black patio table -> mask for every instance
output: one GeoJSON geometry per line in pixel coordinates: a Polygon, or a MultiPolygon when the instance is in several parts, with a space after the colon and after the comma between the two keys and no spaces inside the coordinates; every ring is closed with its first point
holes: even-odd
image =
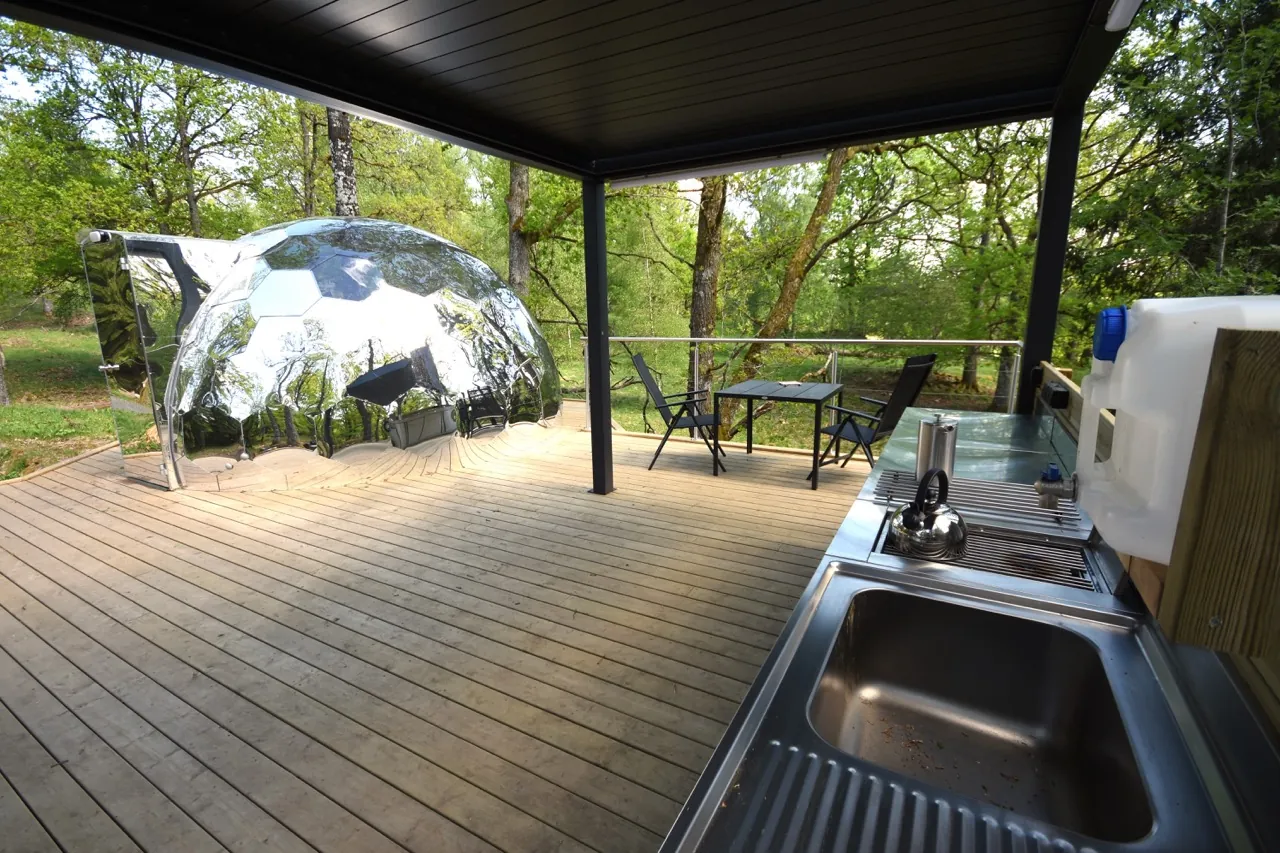
{"type": "MultiPolygon", "coordinates": [[[[815,410],[814,422],[811,489],[818,489],[818,480],[824,405],[833,397],[839,397],[837,405],[841,405],[843,386],[837,383],[785,382],[761,380],[748,380],[717,391],[714,396],[714,405],[717,425],[720,419],[720,402],[722,398],[737,398],[746,400],[747,412],[746,428],[747,432],[747,454],[752,452],[754,401],[794,402],[812,404],[815,410]]],[[[718,456],[719,450],[719,427],[713,430],[715,437],[715,449],[718,456]]],[[[713,474],[718,475],[717,466],[713,465],[713,474]]]]}

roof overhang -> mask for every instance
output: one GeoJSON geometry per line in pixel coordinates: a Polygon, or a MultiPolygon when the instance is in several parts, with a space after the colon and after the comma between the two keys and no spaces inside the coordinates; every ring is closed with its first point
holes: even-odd
{"type": "Polygon", "coordinates": [[[1048,116],[1061,106],[1084,102],[1124,35],[1105,26],[1114,6],[1137,8],[1134,0],[743,0],[545,0],[521,5],[494,0],[138,0],[0,0],[0,13],[176,60],[422,132],[465,146],[580,178],[631,179],[789,157],[826,148],[1048,116]]]}

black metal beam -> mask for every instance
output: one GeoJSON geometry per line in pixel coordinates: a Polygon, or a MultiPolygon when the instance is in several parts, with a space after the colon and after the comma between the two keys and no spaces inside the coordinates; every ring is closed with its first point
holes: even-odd
{"type": "Polygon", "coordinates": [[[613,491],[612,438],[609,349],[609,320],[604,183],[597,180],[584,180],[582,185],[583,199],[587,330],[587,390],[589,402],[593,478],[592,492],[603,495],[613,491]]]}
{"type": "Polygon", "coordinates": [[[1054,109],[1055,113],[1061,110],[1082,107],[1101,78],[1105,70],[1127,34],[1127,29],[1111,32],[1106,30],[1105,24],[1114,0],[1097,0],[1091,12],[1088,23],[1077,42],[1067,69],[1063,77],[1054,109]]]}
{"type": "Polygon", "coordinates": [[[1078,107],[1056,110],[1052,123],[1040,210],[1038,232],[1025,331],[1021,374],[1016,406],[1017,413],[1030,414],[1034,405],[1034,385],[1030,372],[1044,360],[1051,360],[1062,283],[1084,114],[1082,102],[1078,107]]]}

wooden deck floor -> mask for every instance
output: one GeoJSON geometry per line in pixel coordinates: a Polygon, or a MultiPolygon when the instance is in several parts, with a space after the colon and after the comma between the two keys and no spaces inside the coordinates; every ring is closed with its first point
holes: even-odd
{"type": "Polygon", "coordinates": [[[0,849],[28,851],[465,851],[647,853],[656,849],[802,590],[865,475],[865,468],[825,469],[822,490],[807,490],[805,457],[730,451],[728,475],[712,479],[704,446],[670,444],[654,472],[644,470],[655,442],[621,435],[615,439],[617,493],[589,495],[589,436],[576,430],[521,427],[486,441],[444,441],[431,465],[349,486],[260,492],[161,492],[119,477],[117,455],[103,453],[0,490],[0,849]]]}

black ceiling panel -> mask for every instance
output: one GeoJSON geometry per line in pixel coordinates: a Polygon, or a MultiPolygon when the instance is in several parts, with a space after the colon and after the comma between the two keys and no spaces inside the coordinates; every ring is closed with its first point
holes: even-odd
{"type": "Polygon", "coordinates": [[[154,52],[413,127],[455,141],[569,174],[609,178],[631,177],[818,150],[835,145],[1048,115],[1061,98],[1081,98],[1093,84],[1123,35],[1102,30],[1110,0],[186,0],[0,0],[1,13],[154,52]]]}

